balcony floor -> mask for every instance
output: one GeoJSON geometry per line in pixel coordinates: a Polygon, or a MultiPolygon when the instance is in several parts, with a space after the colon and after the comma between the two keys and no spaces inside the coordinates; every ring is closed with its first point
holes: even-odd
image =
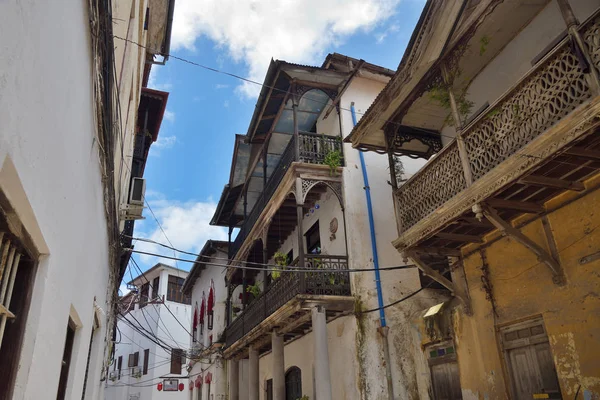
{"type": "MultiPolygon", "coordinates": [[[[595,128],[581,138],[548,159],[535,168],[504,186],[483,202],[496,209],[500,217],[506,221],[511,221],[524,214],[529,214],[535,217],[549,211],[544,207],[548,201],[568,191],[584,193],[596,187],[584,187],[584,182],[600,173],[600,128],[595,128]]],[[[481,241],[484,236],[496,230],[492,224],[484,218],[480,221],[476,220],[473,212],[468,209],[443,227],[427,237],[417,241],[409,247],[429,254],[456,255],[464,245],[481,241]]],[[[401,236],[398,241],[402,240],[401,236]]]]}
{"type": "Polygon", "coordinates": [[[327,316],[327,323],[341,316],[350,314],[354,310],[355,299],[351,296],[312,295],[300,294],[290,300],[241,338],[225,349],[224,355],[226,359],[247,357],[249,345],[258,350],[262,354],[271,350],[271,335],[274,330],[279,334],[284,336],[284,342],[292,341],[303,336],[312,330],[311,309],[315,306],[321,306],[325,308],[327,316]]]}

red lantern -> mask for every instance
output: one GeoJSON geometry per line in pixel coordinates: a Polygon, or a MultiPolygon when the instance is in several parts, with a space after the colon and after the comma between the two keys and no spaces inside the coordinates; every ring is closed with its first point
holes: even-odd
{"type": "Polygon", "coordinates": [[[190,380],[189,385],[189,390],[193,390],[194,386],[194,382],[190,380]]]}
{"type": "Polygon", "coordinates": [[[162,391],[163,387],[163,384],[162,383],[158,383],[157,385],[157,389],[158,391],[162,391]]]}
{"type": "Polygon", "coordinates": [[[179,383],[179,391],[183,391],[185,387],[185,385],[183,383],[179,383]]]}

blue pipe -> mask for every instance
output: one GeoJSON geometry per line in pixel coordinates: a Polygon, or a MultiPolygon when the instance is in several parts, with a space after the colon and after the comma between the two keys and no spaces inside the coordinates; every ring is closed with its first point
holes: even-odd
{"type": "MultiPolygon", "coordinates": [[[[378,253],[376,241],[374,221],[372,207],[371,195],[366,166],[363,152],[359,150],[359,154],[363,178],[367,204],[371,241],[375,274],[378,303],[381,327],[386,327],[386,322],[382,291],[379,267],[378,253]]],[[[351,104],[351,111],[353,126],[357,125],[356,111],[355,113],[354,101],[351,104]]]]}

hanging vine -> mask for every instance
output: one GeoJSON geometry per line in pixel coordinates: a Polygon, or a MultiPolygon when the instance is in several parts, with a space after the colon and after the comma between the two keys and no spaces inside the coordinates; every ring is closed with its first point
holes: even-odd
{"type": "Polygon", "coordinates": [[[482,285],[482,289],[486,294],[486,298],[491,304],[493,313],[495,317],[498,317],[497,309],[493,294],[493,285],[490,280],[489,265],[485,254],[485,250],[481,249],[480,252],[482,263],[480,269],[482,273],[481,278],[482,285]]]}

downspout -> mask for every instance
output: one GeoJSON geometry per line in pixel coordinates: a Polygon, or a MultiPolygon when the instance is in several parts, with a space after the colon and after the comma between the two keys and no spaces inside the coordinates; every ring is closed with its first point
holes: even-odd
{"type": "MultiPolygon", "coordinates": [[[[386,322],[382,291],[377,247],[370,189],[365,161],[363,152],[359,150],[359,155],[366,197],[372,250],[378,303],[379,311],[380,327],[378,330],[382,337],[385,364],[388,395],[388,400],[393,400],[394,396],[391,369],[391,361],[388,340],[388,334],[389,328],[386,322]]],[[[354,102],[351,102],[351,111],[353,126],[357,124],[354,102]]]]}

